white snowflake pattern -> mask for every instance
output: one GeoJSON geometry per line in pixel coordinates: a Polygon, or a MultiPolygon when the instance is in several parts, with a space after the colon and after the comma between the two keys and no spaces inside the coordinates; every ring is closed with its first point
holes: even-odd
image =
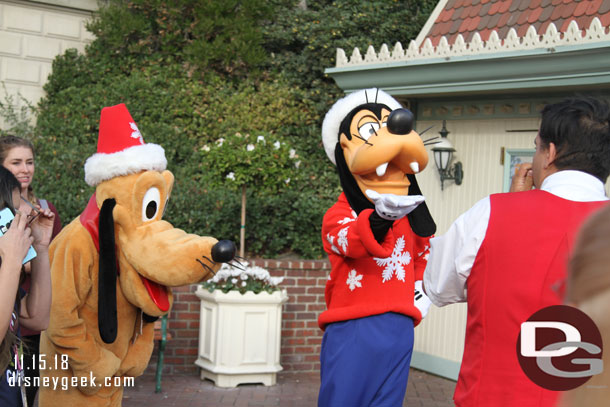
{"type": "Polygon", "coordinates": [[[357,271],[353,268],[348,275],[348,277],[346,281],[346,283],[351,291],[358,287],[362,287],[362,285],[361,281],[363,277],[363,275],[361,274],[357,274],[357,271]]]}
{"type": "Polygon", "coordinates": [[[423,260],[427,261],[429,257],[430,253],[429,251],[430,247],[427,245],[425,245],[424,249],[422,252],[418,253],[418,257],[419,257],[423,258],[423,260]],[[423,254],[423,257],[422,256],[423,254]]]}
{"type": "Polygon", "coordinates": [[[337,244],[340,246],[344,253],[347,253],[347,249],[348,243],[347,237],[349,226],[342,229],[338,232],[338,237],[337,244]]]}
{"type": "Polygon", "coordinates": [[[404,282],[406,272],[404,266],[409,264],[411,260],[411,254],[407,251],[403,252],[405,245],[405,241],[404,236],[399,237],[397,240],[391,256],[387,258],[374,258],[378,266],[385,267],[382,273],[382,277],[384,283],[392,278],[395,272],[397,280],[404,282]]]}
{"type": "Polygon", "coordinates": [[[135,122],[129,122],[129,124],[131,128],[133,131],[131,134],[131,138],[138,139],[142,145],[144,142],[141,134],[135,122]]]}
{"type": "Polygon", "coordinates": [[[339,250],[334,244],[334,236],[332,236],[329,234],[327,234],[326,238],[329,244],[331,244],[331,250],[337,254],[341,254],[339,250]]]}
{"type": "Polygon", "coordinates": [[[350,217],[346,217],[341,220],[340,219],[337,223],[341,225],[344,225],[351,222],[355,221],[357,217],[357,215],[352,209],[351,215],[352,215],[351,219],[350,217]]]}

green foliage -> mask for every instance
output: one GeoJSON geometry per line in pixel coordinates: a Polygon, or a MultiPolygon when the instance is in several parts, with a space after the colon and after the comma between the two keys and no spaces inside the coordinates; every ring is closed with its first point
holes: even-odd
{"type": "Polygon", "coordinates": [[[145,64],[182,65],[192,73],[200,69],[214,69],[218,71],[245,74],[249,68],[255,67],[267,58],[261,45],[262,35],[258,26],[260,21],[273,11],[266,0],[226,0],[220,1],[180,0],[176,1],[158,0],[111,0],[108,6],[101,8],[96,19],[87,27],[98,38],[90,47],[89,54],[108,62],[109,70],[119,70],[128,74],[145,64]]]}
{"type": "Polygon", "coordinates": [[[2,83],[5,96],[3,101],[0,101],[0,118],[2,118],[4,129],[0,130],[0,136],[12,135],[27,139],[30,139],[34,131],[33,119],[37,112],[36,107],[20,95],[12,95],[8,93],[4,83],[2,83]]]}
{"type": "Polygon", "coordinates": [[[96,151],[100,109],[125,102],[146,142],[160,144],[165,150],[169,168],[177,178],[165,219],[189,232],[234,240],[239,240],[240,185],[247,185],[247,213],[246,246],[249,256],[274,257],[290,253],[309,258],[324,256],[320,239],[322,216],[337,198],[341,188],[334,168],[324,153],[320,135],[321,119],[342,93],[322,71],[333,64],[337,46],[346,49],[402,41],[404,45],[416,35],[435,2],[429,0],[415,1],[356,0],[308,1],[306,10],[296,7],[297,1],[279,0],[206,1],[192,0],[110,0],[88,27],[98,36],[81,56],[71,49],[55,59],[45,90],[48,95],[41,101],[34,139],[37,150],[36,194],[54,202],[66,224],[83,210],[93,190],[84,183],[83,162],[96,151]],[[237,182],[226,178],[232,171],[237,182]],[[266,143],[255,141],[262,134],[266,143]],[[215,141],[225,139],[222,147],[215,141]],[[247,151],[250,143],[256,149],[247,151]]]}
{"type": "Polygon", "coordinates": [[[203,161],[209,170],[210,188],[216,188],[228,186],[236,190],[243,186],[247,186],[260,194],[271,193],[278,193],[291,183],[291,178],[300,164],[295,150],[288,147],[287,143],[280,140],[271,133],[260,133],[256,135],[234,133],[218,139],[210,146],[206,145],[201,148],[203,161]]]}

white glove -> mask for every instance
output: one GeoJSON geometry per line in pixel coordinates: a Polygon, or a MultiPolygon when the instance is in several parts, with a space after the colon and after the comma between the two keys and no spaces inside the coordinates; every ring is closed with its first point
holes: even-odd
{"type": "Polygon", "coordinates": [[[421,313],[423,319],[427,314],[431,305],[431,302],[427,295],[424,293],[422,281],[420,280],[415,282],[414,299],[414,303],[415,307],[419,309],[421,313]]]}
{"type": "Polygon", "coordinates": [[[403,196],[392,194],[380,194],[373,190],[368,189],[365,192],[368,197],[373,201],[377,213],[381,218],[392,221],[402,218],[414,210],[420,204],[426,199],[421,195],[407,195],[403,196]]]}

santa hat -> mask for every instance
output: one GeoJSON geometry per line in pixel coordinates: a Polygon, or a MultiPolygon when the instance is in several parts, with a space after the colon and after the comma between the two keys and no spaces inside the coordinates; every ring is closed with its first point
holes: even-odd
{"type": "Polygon", "coordinates": [[[325,151],[329,159],[336,165],[335,158],[335,148],[338,141],[340,125],[344,119],[354,108],[367,103],[372,103],[383,104],[387,106],[392,110],[397,109],[402,107],[398,101],[385,92],[377,88],[370,88],[357,91],[346,96],[335,103],[328,112],[325,117],[322,126],[322,137],[325,151]]]}
{"type": "Polygon", "coordinates": [[[88,158],[84,166],[85,174],[85,181],[91,186],[95,186],[104,181],[117,177],[131,174],[146,170],[162,171],[166,169],[167,161],[162,147],[153,143],[145,144],[141,134],[135,122],[124,104],[103,108],[101,113],[97,149],[97,153],[88,158]]]}

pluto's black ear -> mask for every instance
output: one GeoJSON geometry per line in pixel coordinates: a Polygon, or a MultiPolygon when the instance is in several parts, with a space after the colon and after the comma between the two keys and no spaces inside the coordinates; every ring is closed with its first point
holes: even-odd
{"type": "MultiPolygon", "coordinates": [[[[411,227],[415,234],[422,237],[428,237],[433,235],[436,231],[436,225],[429,211],[425,201],[417,207],[417,208],[407,215],[411,227]]],[[[408,195],[423,195],[417,183],[415,175],[411,174],[407,174],[407,177],[410,183],[408,195]]]]}
{"type": "Polygon", "coordinates": [[[116,340],[118,326],[117,321],[116,282],[118,273],[115,246],[115,234],[114,227],[113,210],[116,204],[115,199],[106,199],[101,206],[99,217],[99,263],[98,286],[98,323],[101,339],[106,343],[112,343],[116,340]]]}

